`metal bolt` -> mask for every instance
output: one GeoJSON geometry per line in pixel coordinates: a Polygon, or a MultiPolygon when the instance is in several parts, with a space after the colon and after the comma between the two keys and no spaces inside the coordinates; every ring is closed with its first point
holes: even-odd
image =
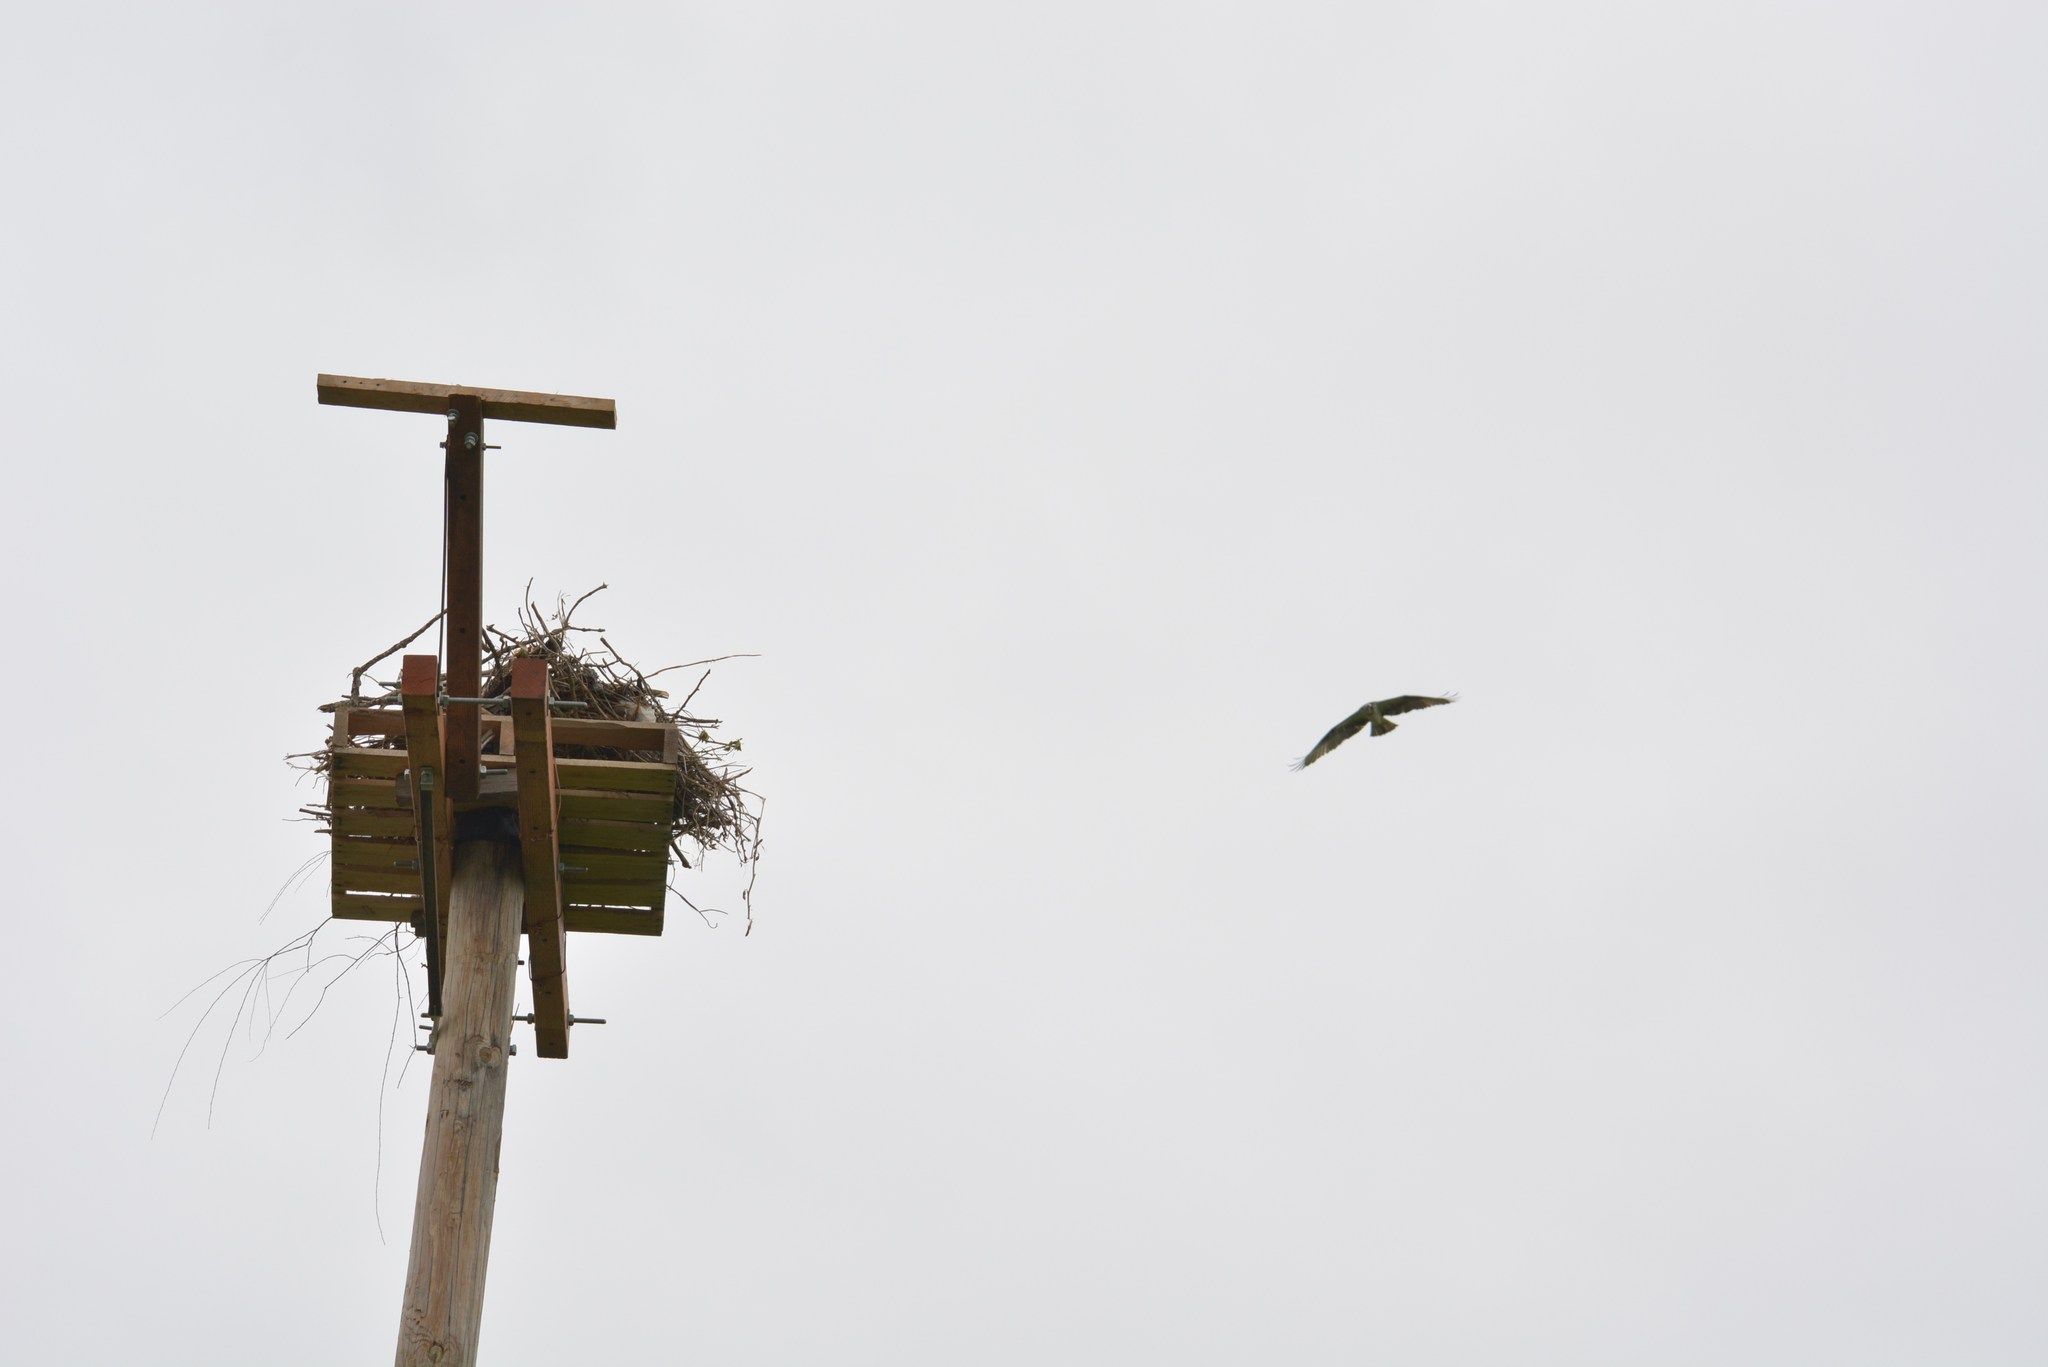
{"type": "Polygon", "coordinates": [[[473,451],[477,449],[478,443],[478,437],[476,433],[472,432],[464,434],[464,445],[465,449],[473,451]]]}
{"type": "Polygon", "coordinates": [[[449,422],[453,423],[459,420],[459,414],[457,409],[451,407],[448,411],[447,416],[449,422]]]}

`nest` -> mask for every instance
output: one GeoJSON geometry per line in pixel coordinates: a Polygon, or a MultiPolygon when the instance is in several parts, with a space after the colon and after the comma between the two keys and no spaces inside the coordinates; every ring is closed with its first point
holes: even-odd
{"type": "MultiPolygon", "coordinates": [[[[741,657],[728,655],[643,672],[604,638],[604,629],[575,625],[573,613],[605,584],[571,602],[559,598],[552,613],[544,613],[527,598],[519,614],[516,631],[486,625],[483,640],[489,656],[480,697],[509,699],[513,660],[541,658],[548,666],[551,699],[573,705],[564,715],[582,718],[668,723],[677,727],[684,741],[672,761],[679,773],[671,829],[671,847],[688,868],[682,842],[692,843],[702,852],[724,848],[746,864],[758,858],[760,798],[741,784],[749,771],[735,761],[743,742],[716,736],[720,720],[691,713],[690,706],[718,661],[741,657]],[[704,669],[680,703],[670,704],[670,693],[651,682],[664,674],[700,667],[704,669]]],[[[369,671],[418,639],[442,620],[439,613],[415,633],[354,670],[350,698],[322,709],[400,706],[396,683],[366,679],[369,671]],[[381,692],[364,693],[366,681],[381,692]]],[[[589,758],[662,762],[662,751],[581,746],[576,753],[589,758]]],[[[402,737],[365,739],[364,744],[399,747],[402,737]]],[[[310,756],[317,771],[326,768],[325,751],[310,756]]],[[[487,734],[485,752],[496,748],[487,734]]]]}

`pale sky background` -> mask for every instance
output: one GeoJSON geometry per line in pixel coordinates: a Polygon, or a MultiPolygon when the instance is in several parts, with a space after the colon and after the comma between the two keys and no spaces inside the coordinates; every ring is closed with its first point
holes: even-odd
{"type": "MultiPolygon", "coordinates": [[[[672,911],[666,937],[572,945],[576,1008],[611,1018],[565,1064],[515,1059],[482,1352],[489,1364],[2030,1364],[2048,1360],[2043,719],[2046,13],[2033,4],[1716,4],[53,5],[11,13],[0,68],[7,249],[0,259],[0,379],[9,428],[11,986],[5,996],[0,1348],[22,1364],[352,1364],[390,1360],[404,1268],[426,1074],[381,1093],[391,977],[350,979],[296,1038],[230,1048],[207,1126],[219,1022],[149,1128],[191,1013],[158,1014],[205,974],[318,922],[321,880],[257,918],[317,840],[281,756],[313,746],[349,668],[433,610],[440,491],[434,420],[316,407],[319,370],[616,396],[618,432],[493,428],[486,606],[611,583],[586,614],[649,665],[738,650],[700,699],[745,741],[770,808],[753,937],[672,911]],[[1365,698],[1452,687],[1464,698],[1297,775],[1286,764],[1365,698]]],[[[719,862],[684,886],[731,906],[741,874],[719,862]]]]}

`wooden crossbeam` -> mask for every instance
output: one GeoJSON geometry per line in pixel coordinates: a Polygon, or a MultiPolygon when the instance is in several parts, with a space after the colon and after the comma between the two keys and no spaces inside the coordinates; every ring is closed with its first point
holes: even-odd
{"type": "Polygon", "coordinates": [[[616,429],[616,405],[612,399],[580,396],[320,374],[317,380],[318,399],[322,404],[416,413],[446,413],[450,395],[471,394],[481,398],[485,418],[606,429],[616,429]]]}
{"type": "Polygon", "coordinates": [[[402,660],[400,690],[407,727],[407,750],[414,818],[419,869],[427,869],[430,860],[436,873],[436,905],[422,912],[434,918],[433,933],[428,937],[430,993],[437,998],[441,972],[440,951],[446,944],[453,869],[452,816],[446,783],[441,716],[438,704],[440,664],[434,655],[407,655],[402,660]],[[421,819],[431,802],[433,813],[434,847],[427,849],[422,833],[425,827],[421,819]],[[422,774],[431,771],[434,776],[431,790],[422,789],[422,774]]]}
{"type": "Polygon", "coordinates": [[[514,659],[510,678],[522,854],[526,889],[524,917],[537,1052],[542,1058],[566,1058],[569,1050],[570,1017],[566,980],[566,944],[553,742],[547,699],[549,684],[547,664],[538,658],[514,659]]]}

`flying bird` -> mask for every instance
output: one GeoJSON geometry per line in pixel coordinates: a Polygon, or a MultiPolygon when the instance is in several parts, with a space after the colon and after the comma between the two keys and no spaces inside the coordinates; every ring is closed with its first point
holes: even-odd
{"type": "Polygon", "coordinates": [[[1381,736],[1396,729],[1396,724],[1389,717],[1420,709],[1447,704],[1455,700],[1454,694],[1446,697],[1406,695],[1368,703],[1327,732],[1309,753],[1292,767],[1297,770],[1305,768],[1369,726],[1371,736],[1381,736]]]}

